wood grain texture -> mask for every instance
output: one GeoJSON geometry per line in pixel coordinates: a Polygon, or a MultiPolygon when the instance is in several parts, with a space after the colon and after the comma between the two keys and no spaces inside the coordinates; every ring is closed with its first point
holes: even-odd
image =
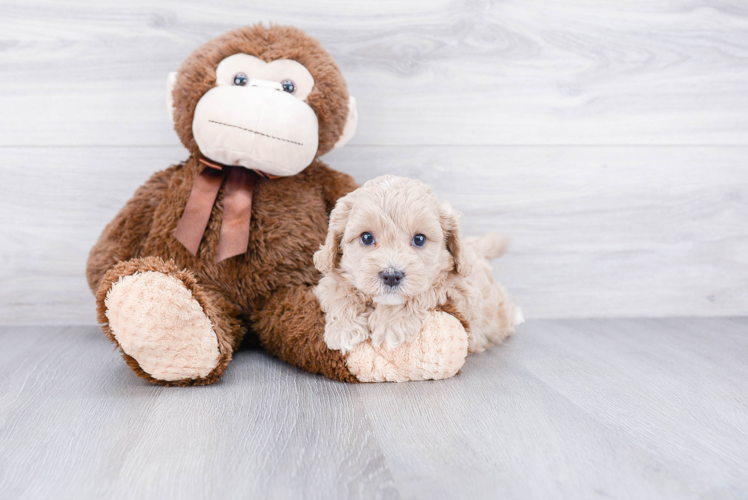
{"type": "MultiPolygon", "coordinates": [[[[748,169],[743,167],[748,148],[470,147],[355,147],[334,152],[325,159],[333,166],[354,176],[360,182],[389,172],[419,178],[433,186],[441,198],[463,212],[462,229],[468,236],[498,230],[512,237],[508,254],[494,262],[495,274],[530,318],[689,315],[747,315],[748,309],[748,169]]],[[[4,160],[17,168],[0,170],[0,224],[7,237],[0,240],[0,254],[8,264],[0,268],[0,324],[92,324],[95,320],[93,298],[84,281],[85,257],[104,226],[151,173],[186,157],[182,147],[170,148],[4,148],[4,160]]]]}
{"type": "Polygon", "coordinates": [[[469,359],[460,376],[444,384],[432,384],[427,390],[413,384],[353,388],[363,398],[367,413],[403,498],[743,498],[746,494],[748,420],[745,378],[748,373],[748,321],[682,319],[678,320],[586,320],[529,322],[510,343],[469,359]]]}
{"type": "Polygon", "coordinates": [[[351,145],[328,156],[329,163],[363,181],[386,172],[422,178],[465,214],[463,225],[468,234],[501,229],[513,238],[510,254],[496,262],[496,274],[531,318],[603,316],[748,315],[748,168],[748,6],[739,1],[622,1],[496,2],[488,0],[345,1],[331,0],[270,2],[145,0],[60,2],[3,0],[0,21],[0,232],[0,324],[93,324],[93,303],[82,276],[86,255],[104,225],[150,174],[185,158],[165,110],[165,77],[200,43],[239,25],[262,21],[294,24],[320,39],[339,62],[360,105],[360,127],[351,145]]]}
{"type": "Polygon", "coordinates": [[[161,0],[99,1],[3,0],[0,21],[0,145],[177,145],[164,108],[166,76],[199,44],[230,29],[260,21],[294,24],[317,36],[339,62],[360,105],[360,130],[353,143],[370,145],[665,144],[748,144],[748,5],[740,1],[661,0],[592,2],[579,0],[506,2],[483,0],[435,0],[399,1],[330,0],[269,2],[230,0],[211,2],[161,0]]]}
{"type": "Polygon", "coordinates": [[[684,318],[663,320],[560,320],[528,322],[507,344],[469,358],[460,375],[447,381],[397,384],[344,385],[298,371],[258,352],[240,352],[219,385],[185,389],[152,387],[135,377],[96,327],[1,327],[0,339],[0,497],[17,499],[160,498],[418,498],[533,499],[562,498],[700,498],[739,499],[748,496],[748,387],[748,319],[706,319],[684,318]]]}

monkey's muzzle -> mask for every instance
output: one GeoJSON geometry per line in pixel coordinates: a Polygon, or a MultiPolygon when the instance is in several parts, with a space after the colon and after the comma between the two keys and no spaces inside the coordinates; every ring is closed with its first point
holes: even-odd
{"type": "Polygon", "coordinates": [[[240,166],[273,175],[288,176],[297,174],[311,164],[316,155],[318,147],[318,120],[312,108],[303,101],[286,92],[266,87],[219,86],[210,90],[199,100],[195,110],[192,128],[194,138],[202,154],[213,161],[230,166],[240,166]]]}

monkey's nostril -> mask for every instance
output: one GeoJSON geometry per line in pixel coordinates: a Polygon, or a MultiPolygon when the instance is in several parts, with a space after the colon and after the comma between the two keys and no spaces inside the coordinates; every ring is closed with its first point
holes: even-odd
{"type": "Polygon", "coordinates": [[[404,273],[400,271],[396,270],[388,270],[380,272],[380,277],[384,284],[391,287],[398,286],[401,282],[404,277],[404,273]]]}

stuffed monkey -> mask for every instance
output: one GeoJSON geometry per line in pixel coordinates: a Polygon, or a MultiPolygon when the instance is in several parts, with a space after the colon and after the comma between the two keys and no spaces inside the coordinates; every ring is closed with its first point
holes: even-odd
{"type": "Polygon", "coordinates": [[[209,384],[218,381],[245,335],[255,336],[268,353],[307,371],[345,382],[442,378],[454,375],[463,364],[467,347],[465,330],[455,318],[445,313],[426,322],[422,338],[391,352],[364,342],[356,352],[345,354],[327,348],[323,340],[325,319],[313,291],[320,277],[311,258],[325,240],[329,214],[338,199],[358,187],[350,176],[330,169],[317,158],[346,142],[356,129],[356,106],[333,59],[316,41],[294,27],[257,25],[228,32],[197,49],[170,79],[170,105],[176,130],[189,155],[186,161],[154,174],[106,227],[90,254],[87,267],[88,284],[96,296],[99,323],[135,374],[154,384],[177,386],[209,384]],[[350,355],[356,357],[355,370],[347,367],[350,355]]]}

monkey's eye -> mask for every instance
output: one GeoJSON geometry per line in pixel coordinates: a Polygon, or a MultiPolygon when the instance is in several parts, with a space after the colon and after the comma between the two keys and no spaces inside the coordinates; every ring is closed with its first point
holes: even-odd
{"type": "Polygon", "coordinates": [[[288,80],[283,80],[281,83],[283,90],[288,93],[293,94],[295,93],[296,87],[293,81],[286,79],[288,80]]]}
{"type": "Polygon", "coordinates": [[[248,83],[248,79],[246,75],[243,73],[237,73],[234,77],[233,81],[234,85],[240,86],[244,86],[248,83]]]}
{"type": "Polygon", "coordinates": [[[412,244],[416,247],[423,247],[426,243],[426,237],[422,234],[418,234],[416,235],[415,235],[412,241],[412,244]]]}
{"type": "Polygon", "coordinates": [[[365,232],[361,234],[360,239],[361,244],[365,246],[369,246],[373,244],[375,240],[374,239],[373,235],[369,232],[365,232]]]}

